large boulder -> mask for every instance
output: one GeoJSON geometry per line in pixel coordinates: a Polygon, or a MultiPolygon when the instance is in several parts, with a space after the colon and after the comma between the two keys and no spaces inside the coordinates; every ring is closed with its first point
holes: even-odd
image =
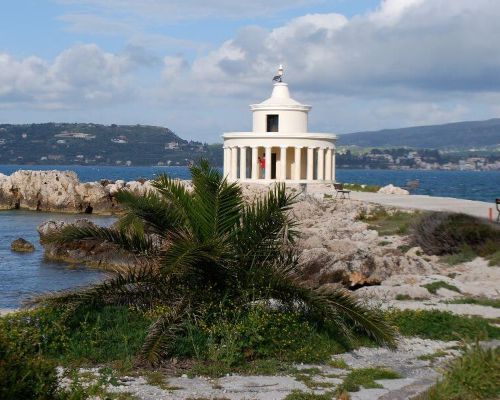
{"type": "Polygon", "coordinates": [[[391,184],[390,184],[383,187],[378,190],[378,193],[384,194],[403,195],[409,195],[409,191],[393,185],[391,184]]]}

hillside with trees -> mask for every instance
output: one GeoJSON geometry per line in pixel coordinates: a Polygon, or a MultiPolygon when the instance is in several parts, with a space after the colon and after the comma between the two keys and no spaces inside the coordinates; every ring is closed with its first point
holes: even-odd
{"type": "Polygon", "coordinates": [[[186,165],[201,158],[206,158],[216,164],[222,160],[222,148],[194,141],[189,141],[182,139],[169,129],[164,127],[140,125],[106,125],[87,123],[45,123],[41,124],[22,124],[18,125],[8,124],[0,125],[0,164],[32,164],[65,165],[77,164],[100,165],[186,165]]]}

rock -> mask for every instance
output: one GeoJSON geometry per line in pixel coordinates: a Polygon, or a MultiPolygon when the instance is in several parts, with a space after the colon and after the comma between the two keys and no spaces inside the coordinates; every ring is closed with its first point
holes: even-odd
{"type": "Polygon", "coordinates": [[[11,243],[11,249],[12,251],[21,252],[32,252],[35,250],[35,246],[33,244],[26,240],[22,238],[18,238],[11,243]]]}
{"type": "Polygon", "coordinates": [[[79,240],[69,243],[61,244],[48,242],[46,239],[48,235],[57,233],[69,225],[80,227],[97,227],[94,223],[86,219],[79,219],[72,224],[70,224],[60,221],[48,221],[38,226],[37,230],[40,236],[40,242],[44,248],[46,258],[51,260],[85,264],[91,266],[107,269],[119,269],[128,267],[135,264],[137,260],[134,255],[122,249],[118,246],[114,244],[97,240],[79,240]]]}
{"type": "Polygon", "coordinates": [[[385,194],[405,195],[409,195],[409,191],[406,190],[396,186],[395,186],[391,184],[385,186],[378,190],[378,193],[385,194]]]}

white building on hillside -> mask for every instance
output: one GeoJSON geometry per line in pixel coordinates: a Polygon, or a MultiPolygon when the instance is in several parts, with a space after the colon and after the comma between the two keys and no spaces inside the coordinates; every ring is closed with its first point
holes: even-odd
{"type": "Polygon", "coordinates": [[[280,81],[283,70],[281,66],[270,98],[261,103],[250,106],[253,114],[253,132],[232,132],[223,134],[224,144],[224,174],[229,180],[252,181],[266,183],[277,180],[298,183],[330,182],[335,180],[335,149],[336,135],[328,133],[308,133],[308,116],[311,106],[302,104],[291,98],[287,83],[280,81]]]}

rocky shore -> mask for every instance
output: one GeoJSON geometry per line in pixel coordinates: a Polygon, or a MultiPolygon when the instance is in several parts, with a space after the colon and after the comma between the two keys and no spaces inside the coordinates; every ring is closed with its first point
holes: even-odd
{"type": "Polygon", "coordinates": [[[0,173],[0,209],[20,209],[38,211],[81,213],[111,214],[119,212],[120,208],[114,197],[118,190],[129,190],[140,195],[152,187],[149,181],[143,180],[126,182],[122,180],[113,181],[103,180],[96,182],[80,182],[76,173],[71,171],[45,171],[19,170],[8,176],[0,173]]]}

